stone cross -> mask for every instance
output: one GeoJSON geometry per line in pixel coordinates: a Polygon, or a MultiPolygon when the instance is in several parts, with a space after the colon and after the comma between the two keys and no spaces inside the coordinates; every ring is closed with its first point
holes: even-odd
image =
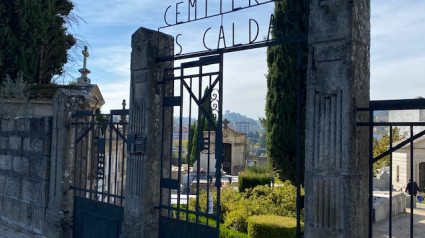
{"type": "Polygon", "coordinates": [[[122,109],[125,110],[126,108],[126,100],[124,99],[123,98],[122,107],[123,105],[122,109]]]}
{"type": "MultiPolygon", "coordinates": [[[[126,116],[124,113],[121,115],[121,119],[120,122],[125,122],[126,120],[126,116]]],[[[123,98],[122,107],[123,105],[122,110],[124,110],[126,109],[126,100],[124,99],[123,98]]]]}
{"type": "Polygon", "coordinates": [[[88,47],[86,46],[84,46],[84,51],[83,49],[82,53],[84,57],[83,68],[85,69],[87,65],[87,59],[89,56],[88,47]]]}
{"type": "Polygon", "coordinates": [[[223,123],[225,129],[226,128],[227,128],[228,125],[230,121],[229,121],[226,119],[224,119],[222,123],[223,123]]]}
{"type": "Polygon", "coordinates": [[[82,53],[84,57],[83,68],[79,69],[80,74],[81,72],[81,76],[77,81],[77,85],[82,86],[86,86],[91,84],[90,80],[87,75],[90,73],[90,70],[87,69],[87,57],[89,57],[88,48],[87,46],[84,46],[84,51],[83,49],[82,53]]]}

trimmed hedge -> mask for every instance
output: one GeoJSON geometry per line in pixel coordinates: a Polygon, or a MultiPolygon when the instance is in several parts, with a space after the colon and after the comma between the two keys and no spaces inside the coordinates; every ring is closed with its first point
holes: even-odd
{"type": "Polygon", "coordinates": [[[273,173],[267,172],[260,173],[253,171],[252,171],[246,170],[248,171],[241,172],[238,177],[238,186],[239,192],[244,192],[246,189],[253,188],[259,185],[270,185],[270,183],[274,181],[274,177],[273,173]]]}
{"type": "Polygon", "coordinates": [[[248,235],[244,233],[239,232],[231,229],[221,224],[220,227],[220,229],[219,238],[248,238],[248,235]]]}
{"type": "MultiPolygon", "coordinates": [[[[287,217],[272,215],[261,215],[257,216],[253,216],[248,218],[248,238],[285,238],[296,237],[296,219],[287,217]]],[[[303,223],[301,223],[301,230],[303,230],[303,223]]]]}

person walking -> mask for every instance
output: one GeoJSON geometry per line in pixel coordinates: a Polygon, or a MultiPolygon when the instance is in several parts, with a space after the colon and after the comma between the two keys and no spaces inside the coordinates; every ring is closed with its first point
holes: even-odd
{"type": "Polygon", "coordinates": [[[416,182],[412,182],[410,178],[405,191],[406,192],[410,195],[416,196],[418,191],[419,191],[419,188],[416,182]]]}

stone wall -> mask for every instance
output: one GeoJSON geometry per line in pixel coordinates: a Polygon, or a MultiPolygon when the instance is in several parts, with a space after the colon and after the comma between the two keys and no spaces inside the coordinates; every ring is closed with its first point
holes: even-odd
{"type": "Polygon", "coordinates": [[[41,233],[41,226],[47,206],[49,193],[50,161],[51,142],[52,132],[52,117],[19,117],[15,118],[6,118],[0,119],[0,218],[7,222],[37,233],[41,233]]]}
{"type": "MultiPolygon", "coordinates": [[[[374,222],[377,222],[385,220],[389,218],[389,192],[374,191],[373,199],[374,199],[373,203],[374,217],[374,222]]],[[[406,199],[406,195],[404,193],[394,192],[393,191],[392,198],[392,215],[394,216],[398,214],[405,213],[406,211],[406,207],[407,201],[409,205],[410,203],[410,199],[406,199]]]]}
{"type": "Polygon", "coordinates": [[[44,101],[50,101],[51,109],[46,109],[47,103],[40,104],[29,101],[1,101],[0,105],[17,105],[16,109],[0,110],[0,220],[18,227],[46,237],[72,238],[73,198],[73,192],[71,188],[73,177],[73,155],[75,139],[74,131],[71,125],[73,114],[78,110],[94,110],[102,106],[105,102],[96,84],[72,89],[59,88],[51,98],[44,101]],[[45,115],[34,115],[34,111],[45,115]]]}
{"type": "Polygon", "coordinates": [[[251,166],[266,167],[268,164],[268,157],[266,156],[260,156],[255,153],[248,153],[247,158],[247,166],[251,166]]]}
{"type": "Polygon", "coordinates": [[[40,98],[42,99],[23,99],[19,100],[13,99],[1,99],[0,110],[0,114],[8,115],[10,117],[15,117],[20,115],[44,117],[45,116],[53,116],[52,105],[52,99],[40,98]]]}
{"type": "MultiPolygon", "coordinates": [[[[425,120],[425,110],[390,110],[388,113],[388,121],[393,122],[424,122],[425,120]]],[[[406,134],[406,136],[410,136],[410,127],[406,126],[400,126],[402,127],[398,127],[401,135],[406,134]]],[[[425,126],[416,126],[413,128],[414,134],[416,134],[424,130],[425,130],[425,126]]]]}

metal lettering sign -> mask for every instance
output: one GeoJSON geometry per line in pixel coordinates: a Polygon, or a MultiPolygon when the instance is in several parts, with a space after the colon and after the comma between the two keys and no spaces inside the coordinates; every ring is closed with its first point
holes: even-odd
{"type": "MultiPolygon", "coordinates": [[[[259,23],[258,16],[251,16],[249,9],[269,4],[273,4],[276,0],[176,0],[167,4],[163,14],[164,26],[158,28],[158,31],[166,31],[173,27],[178,28],[182,25],[187,25],[191,24],[191,28],[187,27],[177,32],[170,33],[174,36],[175,52],[174,59],[208,55],[221,52],[230,52],[262,47],[297,42],[302,41],[306,41],[307,35],[302,32],[298,34],[277,39],[272,36],[273,29],[276,27],[275,18],[273,13],[268,16],[261,15],[260,18],[267,18],[267,22],[259,23]],[[223,15],[246,11],[249,13],[244,14],[245,21],[241,22],[237,19],[232,18],[227,24],[223,23],[223,15]],[[194,42],[202,42],[202,49],[198,51],[188,51],[187,48],[193,49],[193,47],[185,47],[184,40],[186,40],[186,45],[192,46],[194,42]],[[215,26],[211,25],[210,18],[221,18],[221,22],[215,26]],[[202,22],[201,27],[192,27],[195,22],[202,22]],[[260,37],[260,30],[262,33],[260,37]]],[[[170,41],[165,44],[170,44],[170,41]]]]}

